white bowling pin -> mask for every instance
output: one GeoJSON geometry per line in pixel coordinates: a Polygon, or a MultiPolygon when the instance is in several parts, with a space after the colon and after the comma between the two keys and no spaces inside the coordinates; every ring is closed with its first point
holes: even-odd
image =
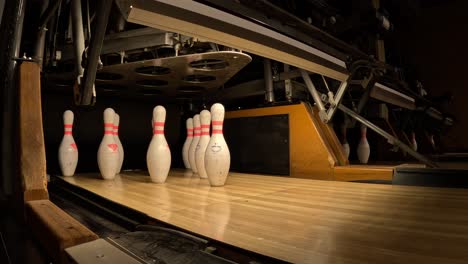
{"type": "Polygon", "coordinates": [[[342,139],[343,137],[342,143],[342,147],[347,160],[349,157],[350,151],[350,147],[347,140],[347,128],[346,124],[343,124],[341,127],[342,139]]]}
{"type": "Polygon", "coordinates": [[[58,156],[60,168],[63,176],[73,176],[75,172],[77,166],[78,158],[78,150],[72,134],[72,130],[74,118],[73,111],[68,110],[63,113],[64,131],[64,135],[60,145],[59,150],[58,156]]]}
{"type": "Polygon", "coordinates": [[[189,158],[189,150],[193,137],[193,120],[192,118],[188,118],[186,121],[187,133],[187,137],[184,143],[182,151],[182,155],[185,168],[189,169],[191,168],[189,158]]]}
{"type": "Polygon", "coordinates": [[[201,133],[200,121],[200,117],[199,114],[198,114],[193,117],[194,129],[194,136],[191,143],[189,150],[189,160],[191,169],[194,174],[197,174],[198,172],[196,164],[195,155],[196,148],[198,145],[201,133]]]}
{"type": "Polygon", "coordinates": [[[414,151],[417,151],[418,147],[415,135],[415,132],[412,132],[411,135],[411,146],[414,151]]]}
{"type": "Polygon", "coordinates": [[[119,150],[118,146],[115,141],[113,132],[115,112],[112,108],[107,108],[104,112],[104,136],[99,147],[97,155],[98,166],[102,176],[104,179],[109,180],[114,179],[116,174],[119,161],[119,150]]]}
{"type": "Polygon", "coordinates": [[[124,158],[124,152],[123,147],[118,134],[120,120],[120,116],[116,113],[114,117],[114,125],[113,129],[114,139],[117,145],[118,145],[119,157],[119,162],[117,168],[117,173],[120,173],[123,164],[124,158]]]}
{"type": "Polygon", "coordinates": [[[347,159],[349,158],[350,150],[350,148],[349,143],[345,142],[347,143],[342,144],[342,147],[345,155],[347,159]]]}
{"type": "Polygon", "coordinates": [[[223,135],[223,131],[222,130],[225,111],[223,105],[216,103],[211,107],[212,129],[212,135],[207,147],[205,154],[205,167],[209,181],[211,186],[223,186],[225,183],[229,172],[230,164],[230,154],[229,149],[223,135]]]}
{"type": "Polygon", "coordinates": [[[204,162],[205,156],[205,152],[208,144],[210,140],[210,132],[209,134],[210,128],[211,115],[208,110],[204,110],[200,112],[201,133],[200,138],[197,146],[195,152],[195,159],[196,165],[200,178],[207,178],[207,175],[204,162]]]}
{"type": "Polygon", "coordinates": [[[159,183],[164,183],[168,175],[170,169],[171,161],[171,153],[167,142],[164,133],[164,128],[166,116],[166,111],[164,107],[157,105],[153,110],[153,118],[154,122],[153,127],[153,136],[147,151],[147,165],[148,169],[152,182],[159,183]]]}
{"type": "Polygon", "coordinates": [[[367,136],[366,138],[367,127],[363,125],[361,125],[361,138],[357,148],[357,153],[359,161],[363,164],[367,164],[370,154],[370,147],[368,143],[367,136]]]}

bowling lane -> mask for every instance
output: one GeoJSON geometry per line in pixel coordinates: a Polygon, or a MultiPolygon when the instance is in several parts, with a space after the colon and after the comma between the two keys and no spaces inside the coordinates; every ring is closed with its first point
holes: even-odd
{"type": "Polygon", "coordinates": [[[231,173],[224,187],[210,187],[207,180],[192,177],[179,170],[172,170],[165,184],[152,184],[146,172],[126,172],[112,181],[100,180],[97,174],[87,174],[62,178],[66,181],[108,199],[146,214],[154,218],[204,236],[265,255],[291,262],[322,263],[466,263],[468,256],[465,246],[468,242],[468,190],[368,184],[311,180],[236,173],[231,173]]]}

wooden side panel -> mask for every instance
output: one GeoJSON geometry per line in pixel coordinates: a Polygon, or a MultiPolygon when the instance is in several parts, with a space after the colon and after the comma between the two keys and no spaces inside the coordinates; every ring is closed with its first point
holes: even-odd
{"type": "Polygon", "coordinates": [[[325,140],[314,116],[309,113],[305,105],[302,102],[301,104],[251,109],[227,112],[226,119],[235,118],[284,114],[288,114],[289,118],[290,136],[289,140],[290,148],[290,176],[295,177],[328,180],[332,180],[333,173],[332,168],[335,163],[335,159],[331,154],[325,140]]]}
{"type": "Polygon", "coordinates": [[[42,244],[52,258],[58,263],[66,263],[66,255],[63,249],[73,246],[98,239],[97,235],[48,200],[38,200],[26,202],[26,214],[28,223],[34,234],[42,244]]]}
{"type": "Polygon", "coordinates": [[[40,70],[38,64],[31,62],[23,62],[19,69],[19,118],[20,154],[20,169],[24,201],[43,199],[48,199],[46,171],[46,163],[44,139],[42,124],[41,93],[40,88],[40,70]]]}
{"type": "Polygon", "coordinates": [[[395,166],[383,166],[361,165],[351,165],[349,166],[338,166],[334,168],[334,180],[339,181],[346,181],[367,180],[385,180],[392,181],[393,177],[395,166]]]}

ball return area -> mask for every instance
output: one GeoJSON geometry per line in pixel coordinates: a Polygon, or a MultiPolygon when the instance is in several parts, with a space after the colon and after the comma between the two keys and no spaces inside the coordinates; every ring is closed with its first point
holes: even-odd
{"type": "MultiPolygon", "coordinates": [[[[338,109],[354,122],[358,122],[382,136],[390,143],[401,149],[429,168],[438,167],[437,163],[362,116],[360,112],[371,98],[428,115],[449,126],[453,121],[432,106],[416,104],[417,98],[406,95],[398,85],[389,86],[384,77],[389,66],[379,62],[363,59],[364,55],[327,35],[310,28],[312,35],[286,34],[281,27],[277,30],[237,15],[241,10],[234,2],[219,9],[220,1],[207,1],[210,5],[194,1],[134,1],[116,1],[126,21],[224,44],[237,50],[199,55],[203,58],[225,57],[233,71],[218,71],[219,76],[227,79],[251,61],[249,55],[240,56],[241,62],[236,62],[233,54],[245,52],[265,57],[264,93],[268,103],[266,107],[227,111],[226,116],[226,137],[238,155],[225,187],[211,188],[205,180],[186,175],[184,170],[173,168],[165,184],[151,184],[145,171],[125,170],[112,181],[104,181],[95,173],[79,173],[71,177],[52,176],[48,184],[42,116],[40,67],[36,62],[26,61],[19,66],[19,151],[22,200],[30,229],[50,257],[57,263],[147,263],[156,259],[176,263],[187,263],[193,259],[205,263],[259,262],[334,263],[392,263],[396,261],[418,263],[464,263],[468,257],[465,246],[468,242],[468,191],[464,189],[433,188],[414,186],[398,186],[395,177],[399,167],[395,165],[351,165],[346,157],[332,125],[338,109]],[[282,145],[286,150],[273,169],[285,177],[252,173],[237,173],[246,169],[261,171],[266,168],[250,166],[247,160],[242,160],[250,150],[237,143],[245,139],[235,127],[244,118],[270,118],[277,121],[275,125],[285,124],[287,135],[282,145]],[[345,99],[351,85],[357,84],[364,90],[357,106],[345,99]],[[273,80],[284,81],[285,104],[275,102],[273,80]],[[301,87],[308,95],[300,100],[293,100],[294,78],[302,78],[301,87]],[[275,73],[271,69],[271,59],[290,65],[291,70],[275,73]],[[310,76],[320,77],[328,92],[320,93],[316,79],[310,76]],[[383,180],[388,184],[365,184],[351,181],[383,180]],[[320,36],[320,41],[312,41],[308,36],[320,36]]],[[[73,92],[77,105],[90,106],[98,100],[94,83],[130,86],[125,95],[137,97],[149,91],[135,89],[134,83],[158,83],[159,77],[143,77],[127,70],[142,70],[134,63],[97,67],[106,25],[97,22],[96,34],[91,38],[86,65],[79,61],[73,92]],[[113,74],[120,74],[124,79],[117,80],[113,74]]],[[[166,75],[167,92],[160,96],[178,96],[185,91],[177,91],[181,83],[192,82],[187,76],[197,75],[189,69],[172,63],[194,56],[180,56],[175,59],[156,59],[144,62],[143,67],[166,65],[179,71],[176,84],[166,75]]],[[[216,99],[237,98],[239,93],[215,89],[220,83],[215,82],[206,93],[216,99]]],[[[102,1],[98,6],[104,11],[97,21],[107,20],[112,1],[102,1]]]]}

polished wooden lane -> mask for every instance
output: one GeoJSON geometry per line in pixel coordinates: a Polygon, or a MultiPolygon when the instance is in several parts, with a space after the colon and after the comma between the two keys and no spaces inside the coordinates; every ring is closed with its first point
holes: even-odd
{"type": "Polygon", "coordinates": [[[385,185],[315,180],[234,173],[230,173],[226,187],[210,187],[207,180],[196,178],[181,171],[172,171],[165,184],[153,184],[145,172],[125,172],[112,181],[101,180],[97,174],[86,174],[62,179],[70,183],[113,201],[144,213],[151,217],[200,235],[265,255],[291,262],[304,263],[468,263],[468,190],[385,185]]]}

